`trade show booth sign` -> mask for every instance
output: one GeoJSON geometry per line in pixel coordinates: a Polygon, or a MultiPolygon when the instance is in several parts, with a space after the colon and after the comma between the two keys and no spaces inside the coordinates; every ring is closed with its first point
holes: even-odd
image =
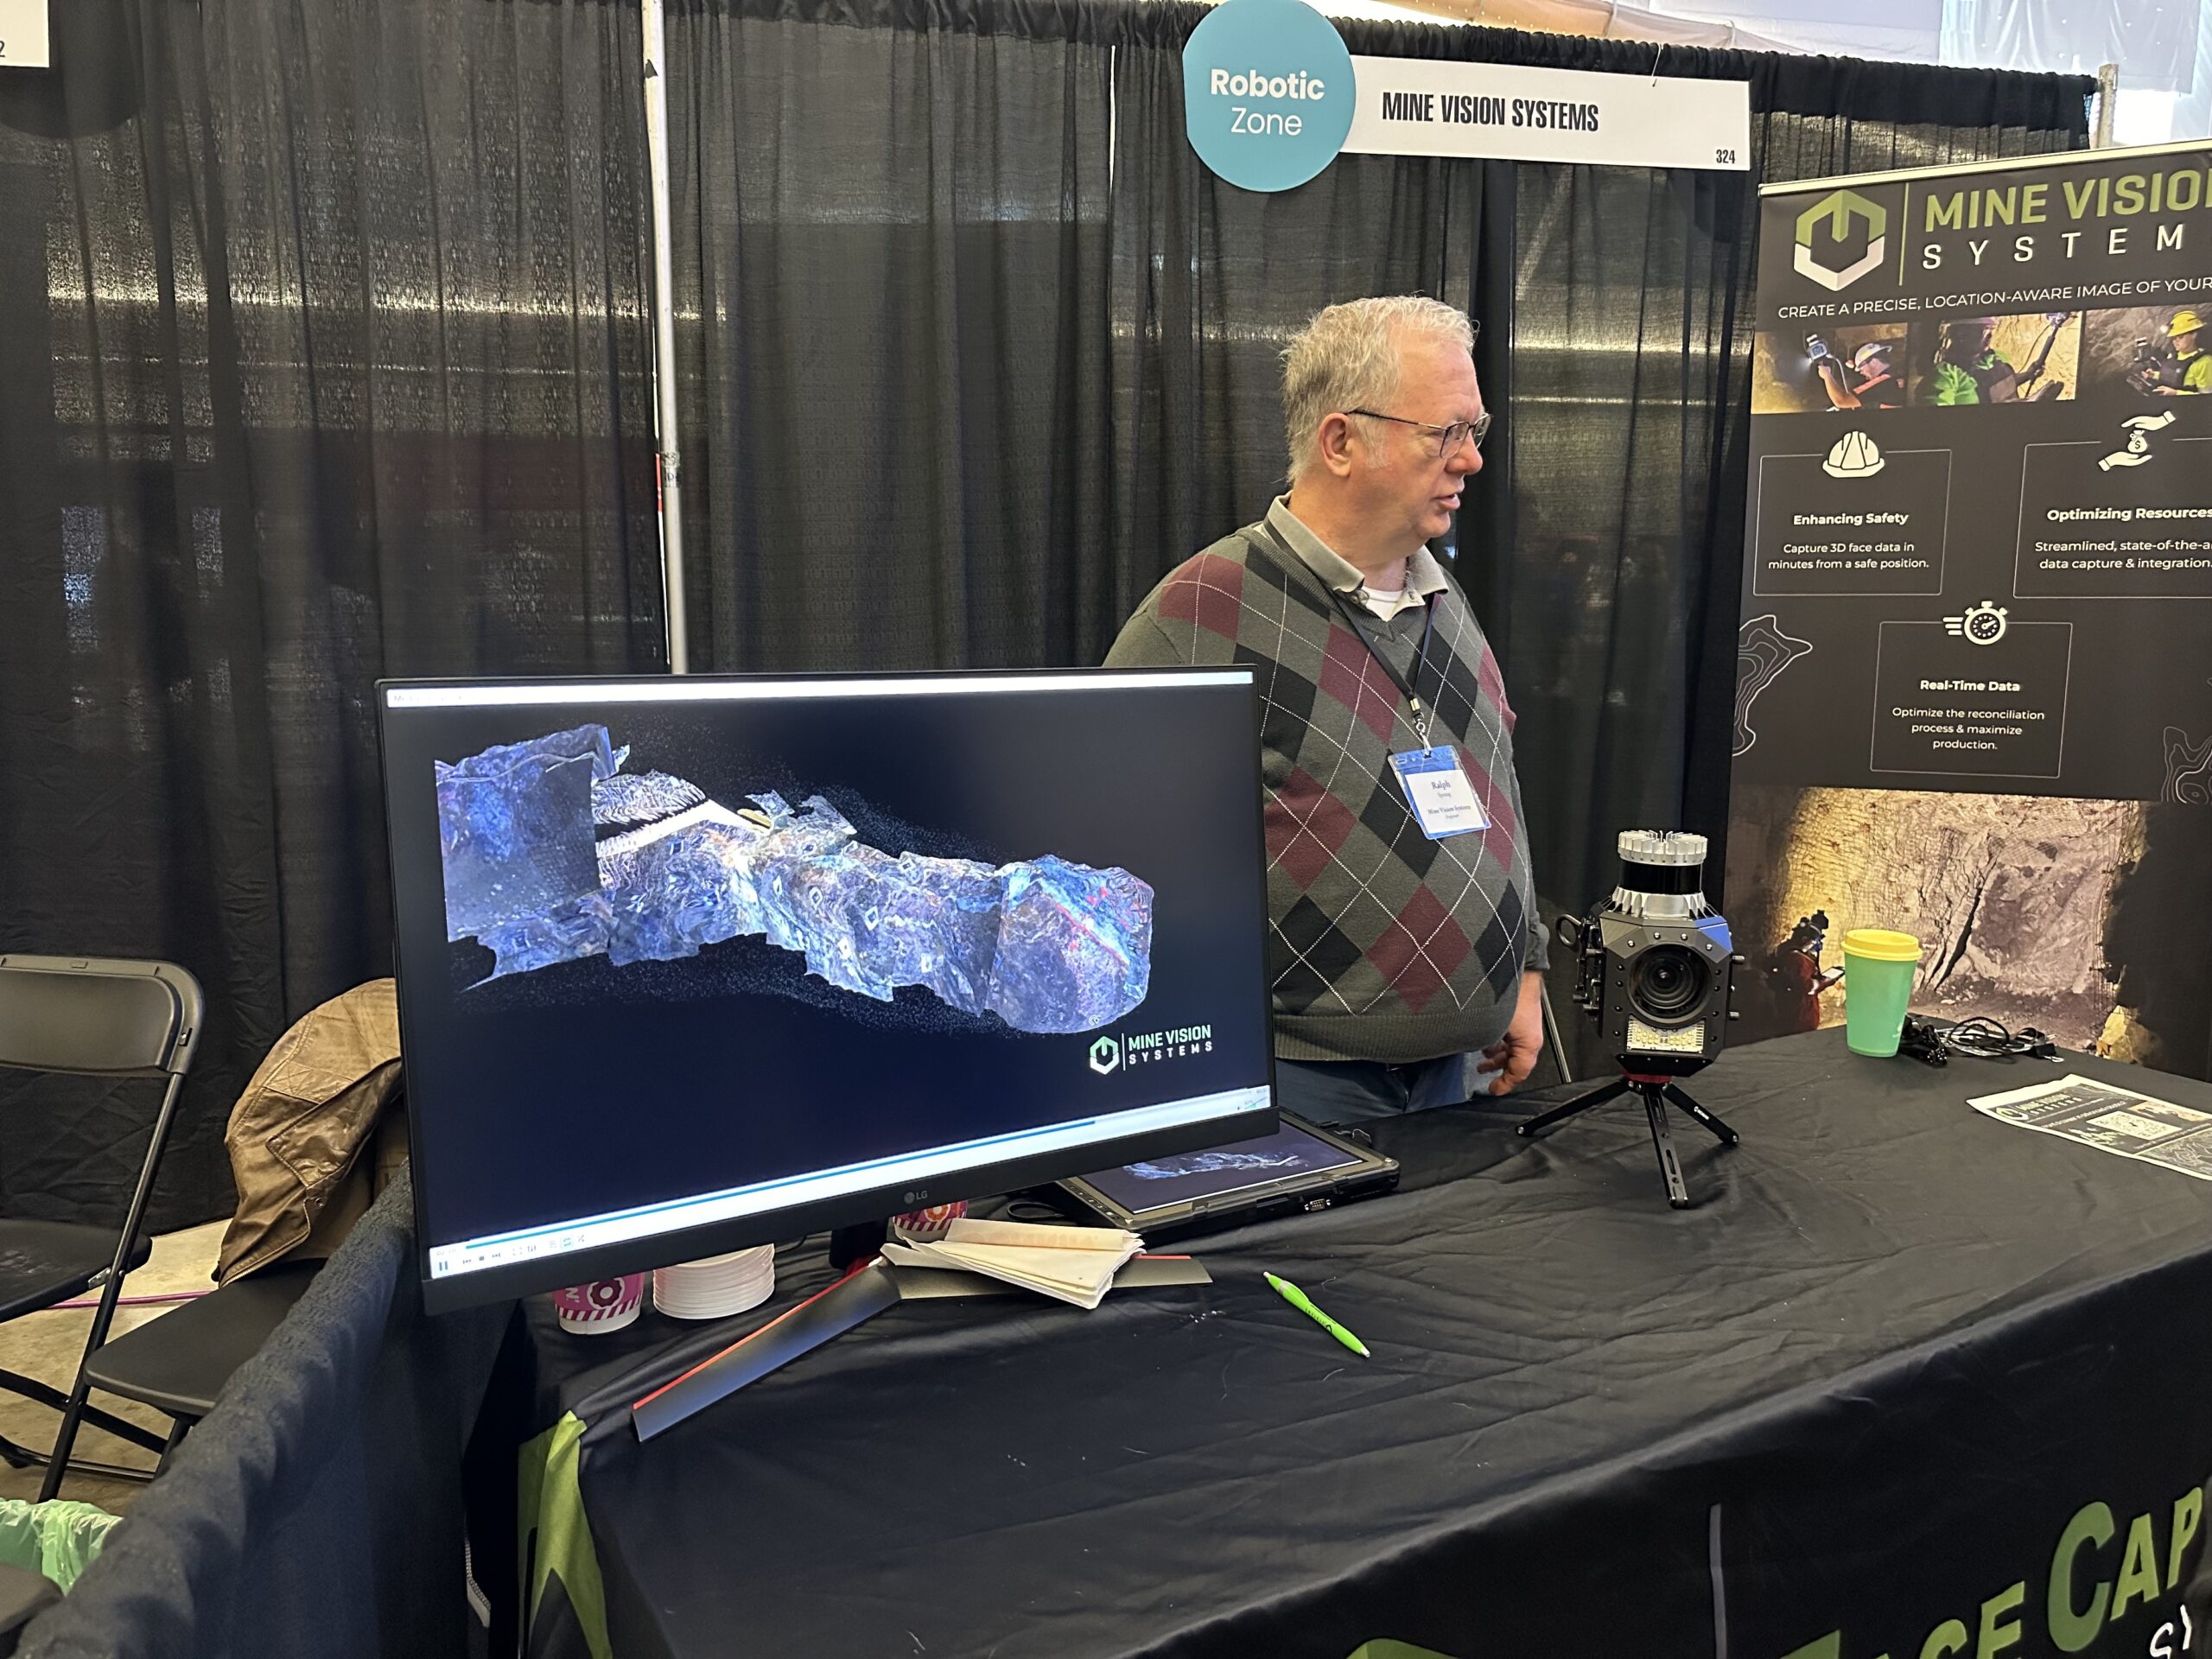
{"type": "Polygon", "coordinates": [[[2212,1058],[2212,983],[2196,931],[2174,923],[2212,904],[2212,375],[2203,324],[2212,307],[2212,143],[2146,150],[2089,150],[1770,188],[1762,195],[1726,902],[1754,965],[1738,1000],[1742,1041],[1841,1019],[1833,939],[1853,926],[1899,927],[1922,941],[1916,1010],[2037,1027],[2057,1042],[2202,1077],[2212,1058]]]}
{"type": "Polygon", "coordinates": [[[1446,156],[1625,166],[1745,169],[1749,165],[1749,83],[1350,54],[1332,22],[1300,0],[1224,0],[1193,30],[1184,52],[1185,115],[1192,147],[1210,168],[1232,184],[1255,191],[1288,190],[1317,176],[1340,153],[1446,156]]]}
{"type": "Polygon", "coordinates": [[[1735,760],[1738,782],[2146,800],[2179,798],[2212,776],[2212,367],[2202,324],[2212,306],[2212,144],[2093,153],[1772,187],[1764,189],[1735,760]]]}
{"type": "Polygon", "coordinates": [[[48,0],[0,0],[0,67],[45,67],[50,65],[48,0]]]}

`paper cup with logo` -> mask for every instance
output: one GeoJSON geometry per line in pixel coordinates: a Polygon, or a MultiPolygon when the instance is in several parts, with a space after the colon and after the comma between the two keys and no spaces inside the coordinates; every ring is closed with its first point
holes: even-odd
{"type": "Polygon", "coordinates": [[[560,1328],[578,1334],[605,1334],[627,1327],[638,1319],[644,1296],[645,1275],[639,1274],[566,1287],[553,1294],[560,1328]]]}
{"type": "Polygon", "coordinates": [[[1904,1020],[1921,956],[1921,944],[1914,935],[1885,929],[1864,928],[1847,931],[1843,938],[1846,971],[1847,1047],[1855,1053],[1880,1058],[1893,1056],[1898,1050],[1904,1020]]]}
{"type": "Polygon", "coordinates": [[[969,1213],[966,1202],[957,1202],[900,1214],[891,1218],[888,1230],[893,1237],[912,1241],[928,1241],[943,1239],[953,1221],[969,1213]]]}

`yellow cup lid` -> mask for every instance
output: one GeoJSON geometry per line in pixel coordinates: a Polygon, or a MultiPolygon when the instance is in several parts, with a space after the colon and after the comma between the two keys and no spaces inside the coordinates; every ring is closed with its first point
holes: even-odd
{"type": "Polygon", "coordinates": [[[1913,935],[1898,931],[1873,928],[1848,930],[1844,938],[1845,953],[1876,961],[1918,963],[1923,950],[1919,940],[1913,935]]]}

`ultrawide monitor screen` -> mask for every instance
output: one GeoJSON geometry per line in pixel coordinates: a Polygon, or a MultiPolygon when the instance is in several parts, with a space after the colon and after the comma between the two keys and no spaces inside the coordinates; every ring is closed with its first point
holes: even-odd
{"type": "Polygon", "coordinates": [[[1266,1131],[1273,1126],[1256,706],[1250,670],[386,684],[379,688],[418,1236],[428,1304],[441,1308],[582,1281],[1266,1131]]]}

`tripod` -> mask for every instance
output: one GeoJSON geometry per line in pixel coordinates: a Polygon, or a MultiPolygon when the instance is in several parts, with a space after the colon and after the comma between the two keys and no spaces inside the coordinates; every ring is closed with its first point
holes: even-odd
{"type": "Polygon", "coordinates": [[[1633,1090],[1643,1100],[1656,1153],[1666,1184],[1669,1205],[1677,1210],[1689,1207],[1691,1201],[1669,1128],[1666,1108],[1670,1103],[1714,1135],[1725,1147],[1736,1146],[1739,1138],[1733,1130],[1695,1101],[1671,1076],[1624,1071],[1620,1078],[1518,1125],[1517,1133],[1525,1137],[1633,1090]]]}

